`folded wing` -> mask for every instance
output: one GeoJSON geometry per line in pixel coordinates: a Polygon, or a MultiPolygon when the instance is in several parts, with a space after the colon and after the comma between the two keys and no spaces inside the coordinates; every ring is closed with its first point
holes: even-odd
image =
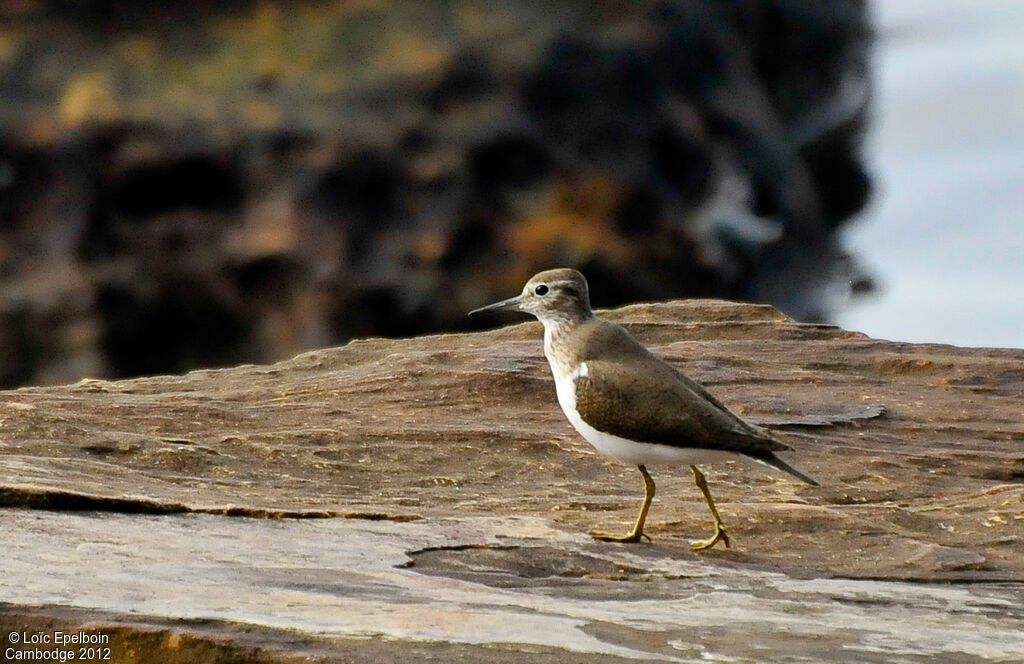
{"type": "Polygon", "coordinates": [[[597,430],[631,440],[672,446],[712,449],[741,453],[755,458],[774,457],[773,451],[789,449],[785,445],[743,421],[697,383],[665,364],[651,362],[649,371],[638,372],[626,370],[614,362],[603,360],[587,360],[587,375],[578,377],[575,384],[576,408],[582,418],[597,430]]]}

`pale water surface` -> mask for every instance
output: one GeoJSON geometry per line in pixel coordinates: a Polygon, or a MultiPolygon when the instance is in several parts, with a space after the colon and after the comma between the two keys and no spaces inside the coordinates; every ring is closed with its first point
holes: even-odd
{"type": "Polygon", "coordinates": [[[878,188],[873,206],[847,234],[847,246],[879,278],[880,294],[844,310],[836,322],[876,337],[915,342],[931,341],[970,346],[1024,347],[1024,0],[875,0],[873,7],[879,40],[876,50],[874,116],[867,156],[878,188]]]}

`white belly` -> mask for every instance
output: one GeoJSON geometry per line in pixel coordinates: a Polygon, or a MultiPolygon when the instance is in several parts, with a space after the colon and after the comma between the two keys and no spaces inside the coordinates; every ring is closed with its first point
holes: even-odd
{"type": "Polygon", "coordinates": [[[576,410],[575,381],[577,377],[586,375],[586,364],[582,363],[572,374],[565,376],[555,376],[557,397],[563,411],[574,428],[601,454],[632,464],[674,463],[695,465],[719,462],[737,458],[740,456],[732,452],[697,448],[685,448],[653,443],[637,442],[599,431],[585,422],[576,410]]]}

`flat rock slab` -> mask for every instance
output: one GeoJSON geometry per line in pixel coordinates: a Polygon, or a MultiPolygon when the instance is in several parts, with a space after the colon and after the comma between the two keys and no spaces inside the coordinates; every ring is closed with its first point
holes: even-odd
{"type": "Polygon", "coordinates": [[[696,301],[626,307],[608,314],[743,415],[769,427],[794,448],[786,458],[823,482],[816,489],[741,463],[711,466],[706,473],[735,546],[694,554],[686,543],[711,531],[705,508],[686,467],[652,467],[659,491],[647,524],[653,543],[620,545],[592,541],[589,528],[628,529],[643,491],[636,470],[596,456],[563,419],[542,353],[540,326],[532,322],[484,333],[355,342],[274,365],[0,393],[0,596],[0,633],[87,629],[108,635],[113,661],[139,661],[140,653],[153,653],[153,661],[288,661],[306,657],[344,661],[851,661],[1021,661],[1024,647],[1024,351],[890,343],[826,326],[797,324],[768,307],[696,301]]]}

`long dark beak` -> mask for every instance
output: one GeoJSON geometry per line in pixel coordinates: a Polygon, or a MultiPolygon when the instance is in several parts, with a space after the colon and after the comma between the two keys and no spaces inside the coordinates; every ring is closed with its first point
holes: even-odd
{"type": "Polygon", "coordinates": [[[517,308],[523,298],[521,295],[481,307],[474,310],[470,311],[468,315],[472,315],[487,311],[510,308],[517,308]]]}

